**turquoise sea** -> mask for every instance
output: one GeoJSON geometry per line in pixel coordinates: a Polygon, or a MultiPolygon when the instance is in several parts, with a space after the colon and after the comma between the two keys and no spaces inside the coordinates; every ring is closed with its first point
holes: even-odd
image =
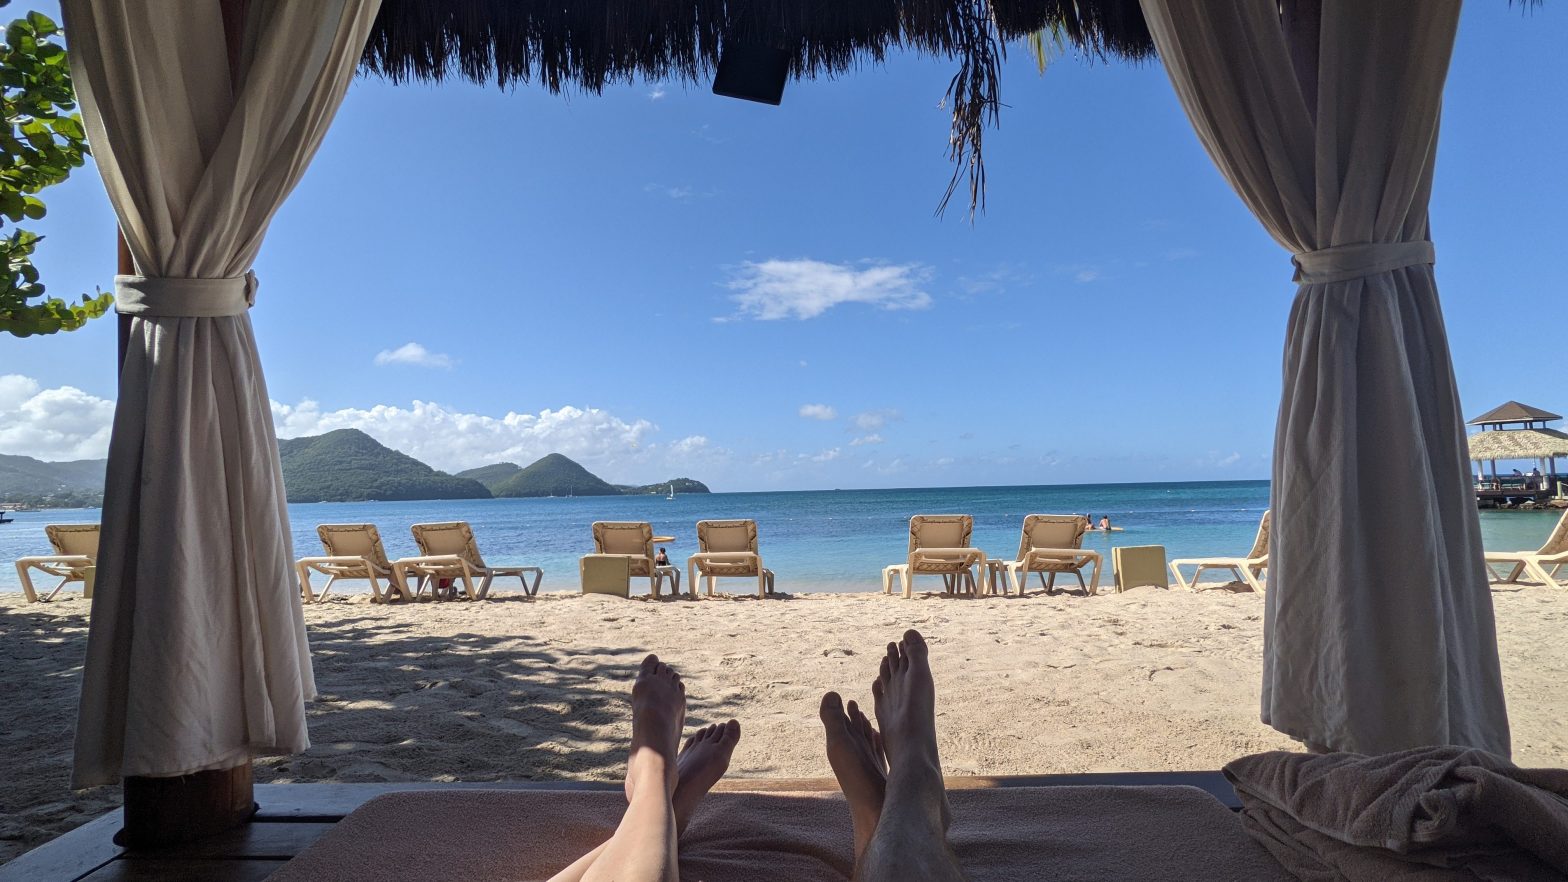
{"type": "MultiPolygon", "coordinates": [[[[290,506],[296,556],[322,553],[314,529],[318,523],[377,523],[392,558],[417,552],[407,528],[418,521],[469,520],[488,562],[540,565],[545,571],[543,590],[576,589],[578,556],[592,550],[590,524],[596,520],[648,520],[659,534],[677,537],[668,547],[670,559],[680,564],[696,549],[695,522],[705,518],[756,518],[765,564],[776,572],[780,591],[878,591],[880,568],[904,556],[909,516],[918,513],[966,513],[975,516],[975,543],[992,556],[1013,556],[1022,520],[1029,513],[1077,513],[1108,517],[1125,532],[1089,534],[1085,544],[1107,554],[1113,545],[1164,544],[1169,558],[1246,553],[1268,500],[1268,481],[1209,482],[692,494],[670,500],[661,496],[295,504],[290,506]]],[[[1550,512],[1488,511],[1480,514],[1486,548],[1494,550],[1534,549],[1543,542],[1559,515],[1550,512]]],[[[97,520],[97,510],[14,513],[15,523],[0,525],[0,563],[49,550],[42,527],[47,523],[97,520]]],[[[13,568],[0,565],[0,591],[20,591],[13,568]]],[[[727,590],[743,590],[742,583],[731,581],[727,590]]]]}

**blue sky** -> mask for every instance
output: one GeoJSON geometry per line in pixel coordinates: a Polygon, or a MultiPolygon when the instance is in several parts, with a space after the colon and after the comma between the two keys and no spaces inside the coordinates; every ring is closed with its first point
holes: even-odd
{"type": "MultiPolygon", "coordinates": [[[[1040,76],[1021,45],[1008,53],[1000,128],[986,133],[990,209],[969,225],[960,206],[932,215],[950,173],[942,97],[953,63],[909,54],[836,80],[791,83],[779,108],[713,97],[705,84],[641,83],[594,95],[357,80],[311,169],[274,222],[257,265],[261,297],[253,313],[281,435],[354,426],[446,470],[564,451],[612,481],[641,482],[688,474],[723,490],[1252,478],[1268,476],[1285,318],[1293,295],[1288,258],[1243,208],[1202,152],[1160,67],[1064,59],[1040,76]]],[[[1561,339],[1568,139],[1568,9],[1552,3],[1527,15],[1498,2],[1467,4],[1448,86],[1433,215],[1440,285],[1467,415],[1512,398],[1562,412],[1568,405],[1568,356],[1561,339]]],[[[102,455],[114,389],[112,320],[71,334],[1,342],[0,451],[53,459],[102,455]]],[[[91,167],[50,192],[39,263],[54,294],[109,287],[114,267],[114,220],[91,167]]]]}

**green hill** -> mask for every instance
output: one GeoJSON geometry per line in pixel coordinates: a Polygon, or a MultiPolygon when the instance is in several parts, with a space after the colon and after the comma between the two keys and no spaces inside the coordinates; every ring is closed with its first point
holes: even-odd
{"type": "Polygon", "coordinates": [[[365,433],[354,429],[341,429],[321,435],[290,439],[279,442],[283,475],[289,502],[452,499],[489,499],[491,494],[481,482],[440,472],[409,456],[386,447],[365,433]]]}
{"type": "Polygon", "coordinates": [[[501,483],[522,470],[520,466],[510,462],[501,462],[454,473],[456,477],[474,479],[493,492],[501,483]]]}
{"type": "Polygon", "coordinates": [[[578,464],[561,454],[552,453],[513,474],[491,489],[495,496],[500,497],[595,496],[620,495],[623,491],[594,475],[578,464]]]}
{"type": "Polygon", "coordinates": [[[96,506],[101,504],[105,473],[106,459],[50,462],[23,456],[0,454],[0,502],[22,503],[31,507],[63,507],[96,506]]]}
{"type": "Polygon", "coordinates": [[[690,494],[705,494],[711,492],[707,486],[701,482],[688,478],[676,478],[671,480],[654,484],[638,486],[616,485],[626,495],[667,494],[673,486],[674,492],[679,495],[690,494]]]}

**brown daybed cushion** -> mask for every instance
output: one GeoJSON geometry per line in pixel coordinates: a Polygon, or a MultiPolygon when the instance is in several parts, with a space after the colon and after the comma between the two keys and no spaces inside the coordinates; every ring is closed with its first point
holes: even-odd
{"type": "MultiPolygon", "coordinates": [[[[1244,833],[1236,816],[1203,791],[1188,787],[1062,787],[957,790],[950,794],[954,820],[950,838],[972,882],[1203,880],[1207,882],[1276,882],[1290,879],[1266,852],[1244,833]]],[[[339,882],[343,880],[544,880],[608,837],[624,810],[624,797],[616,792],[447,790],[392,793],[368,802],[271,878],[273,882],[339,882]]],[[[714,793],[704,801],[681,843],[681,878],[690,882],[814,882],[844,882],[851,873],[850,817],[841,795],[818,793],[714,793]]]]}

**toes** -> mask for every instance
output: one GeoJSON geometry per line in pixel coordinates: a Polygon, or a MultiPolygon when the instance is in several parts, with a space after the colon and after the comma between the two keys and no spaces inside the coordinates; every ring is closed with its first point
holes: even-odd
{"type": "Polygon", "coordinates": [[[642,676],[650,676],[656,674],[661,666],[658,657],[654,654],[649,654],[641,663],[639,674],[642,676]]]}
{"type": "Polygon", "coordinates": [[[720,731],[720,740],[729,744],[734,744],[738,742],[741,732],[741,727],[738,720],[732,719],[718,727],[720,731]]]}
{"type": "Polygon", "coordinates": [[[883,700],[884,692],[884,679],[874,680],[871,687],[875,704],[880,705],[883,700]]]}
{"type": "Polygon", "coordinates": [[[912,629],[905,632],[902,644],[904,648],[906,657],[919,661],[924,661],[928,656],[928,646],[922,635],[917,631],[912,629]]]}
{"type": "Polygon", "coordinates": [[[878,681],[887,681],[891,676],[893,672],[893,662],[891,657],[885,657],[880,662],[878,681]]]}
{"type": "Polygon", "coordinates": [[[842,697],[836,692],[828,691],[822,698],[819,709],[819,716],[823,723],[828,725],[843,724],[846,718],[842,697]]]}

